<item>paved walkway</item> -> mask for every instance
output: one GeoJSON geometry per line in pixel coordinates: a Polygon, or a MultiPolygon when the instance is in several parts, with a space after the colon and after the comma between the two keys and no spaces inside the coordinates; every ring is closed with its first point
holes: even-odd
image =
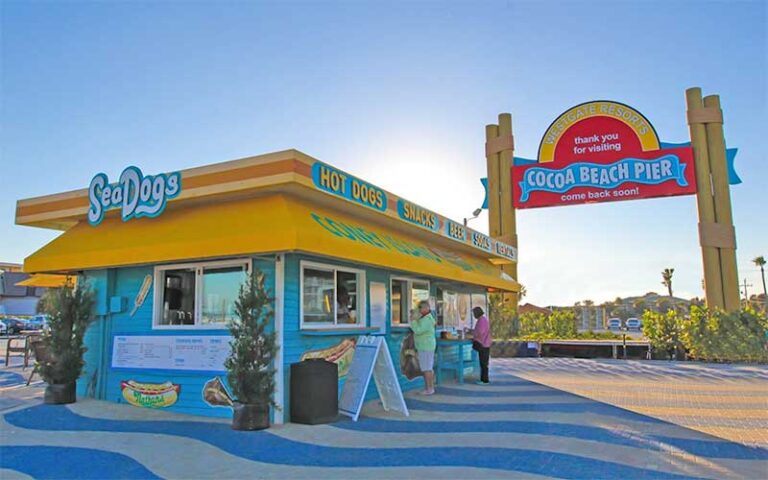
{"type": "MultiPolygon", "coordinates": [[[[601,382],[613,377],[630,382],[621,372],[632,363],[551,359],[492,360],[492,386],[454,385],[439,387],[435,397],[406,396],[412,415],[407,418],[381,411],[376,402],[367,404],[359,423],[344,419],[334,424],[311,426],[290,424],[259,432],[237,432],[230,429],[228,422],[83,399],[70,406],[51,406],[40,404],[41,387],[0,386],[2,417],[0,425],[0,478],[311,478],[499,478],[536,479],[545,478],[604,479],[768,478],[768,448],[729,441],[646,414],[635,412],[534,380],[538,375],[548,382],[560,381],[569,388],[590,377],[601,382]]],[[[757,368],[754,377],[728,369],[717,382],[739,384],[741,374],[752,378],[754,402],[742,402],[737,410],[755,411],[752,404],[765,402],[766,370],[757,368]]],[[[665,384],[675,385],[668,363],[642,363],[648,377],[665,384]]],[[[692,387],[697,374],[693,372],[687,387],[692,387]]],[[[746,398],[751,395],[730,395],[735,398],[746,398]]],[[[656,398],[662,405],[665,397],[656,398]]],[[[603,387],[592,390],[611,391],[603,387]]]]}
{"type": "Polygon", "coordinates": [[[687,362],[598,360],[560,359],[525,359],[503,360],[499,362],[499,372],[513,374],[534,382],[666,421],[728,440],[751,446],[768,447],[768,367],[756,365],[711,364],[687,362]]]}

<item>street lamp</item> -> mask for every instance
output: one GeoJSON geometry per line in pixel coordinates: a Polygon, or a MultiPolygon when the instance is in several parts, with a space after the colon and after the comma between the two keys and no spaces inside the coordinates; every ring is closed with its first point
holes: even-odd
{"type": "Polygon", "coordinates": [[[622,324],[620,328],[622,332],[623,342],[623,359],[626,360],[627,358],[626,335],[627,330],[628,332],[628,327],[626,324],[626,320],[621,323],[622,324]]]}
{"type": "Polygon", "coordinates": [[[463,219],[463,223],[464,227],[466,227],[469,220],[470,220],[474,219],[478,217],[482,211],[482,208],[476,208],[472,213],[473,216],[469,218],[465,218],[463,219]]]}

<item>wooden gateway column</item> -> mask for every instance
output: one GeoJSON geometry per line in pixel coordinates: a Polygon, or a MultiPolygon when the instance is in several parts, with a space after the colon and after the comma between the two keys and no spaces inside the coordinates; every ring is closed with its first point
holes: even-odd
{"type": "Polygon", "coordinates": [[[686,90],[687,110],[688,121],[694,156],[697,185],[697,203],[699,215],[699,234],[703,260],[705,283],[705,294],[708,307],[732,311],[738,310],[740,306],[735,250],[736,246],[736,236],[733,224],[723,128],[723,116],[718,95],[713,95],[702,99],[701,88],[695,87],[686,90]]]}
{"type": "MultiPolygon", "coordinates": [[[[498,116],[499,125],[486,125],[486,153],[488,177],[488,195],[489,235],[493,238],[510,245],[517,249],[518,245],[515,212],[512,200],[512,183],[511,172],[513,161],[514,142],[513,142],[511,114],[503,113],[498,116]]],[[[507,265],[502,265],[500,270],[519,282],[518,275],[517,261],[507,265]]],[[[510,303],[516,311],[518,303],[518,297],[516,293],[512,295],[505,295],[505,302],[510,303]]]]}

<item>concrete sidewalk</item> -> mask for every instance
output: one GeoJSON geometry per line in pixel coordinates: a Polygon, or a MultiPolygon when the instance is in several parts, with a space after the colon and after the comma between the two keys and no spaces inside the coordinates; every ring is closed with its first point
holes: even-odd
{"type": "MultiPolygon", "coordinates": [[[[230,429],[229,422],[84,399],[70,406],[52,406],[39,404],[42,387],[2,388],[2,396],[18,403],[2,413],[0,447],[1,478],[386,478],[631,478],[766,478],[768,474],[768,449],[722,439],[651,416],[628,410],[525,378],[540,372],[560,371],[563,383],[576,375],[559,359],[492,360],[492,386],[454,385],[438,387],[438,394],[432,397],[406,396],[411,415],[407,418],[381,411],[377,402],[368,403],[358,423],[343,419],[333,424],[312,426],[289,424],[258,432],[237,432],[230,429]]],[[[607,379],[612,377],[610,364],[591,362],[594,376],[607,379]]],[[[766,384],[760,383],[754,396],[759,403],[767,398],[760,393],[766,384]]],[[[669,373],[647,364],[656,377],[669,373]]]]}

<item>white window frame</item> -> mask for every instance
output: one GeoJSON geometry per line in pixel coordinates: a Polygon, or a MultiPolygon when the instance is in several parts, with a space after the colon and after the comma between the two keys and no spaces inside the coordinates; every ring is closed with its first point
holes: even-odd
{"type": "Polygon", "coordinates": [[[366,296],[367,284],[364,270],[337,265],[301,260],[299,267],[300,271],[299,300],[300,330],[326,330],[343,330],[353,328],[367,327],[367,309],[366,296]],[[326,322],[322,323],[316,322],[304,322],[304,272],[305,268],[309,268],[327,271],[333,271],[334,279],[334,292],[337,284],[337,272],[353,273],[357,275],[357,291],[356,293],[358,306],[357,315],[357,322],[354,324],[336,324],[337,318],[336,311],[338,302],[334,301],[333,313],[334,323],[326,322]]]}
{"type": "Polygon", "coordinates": [[[406,282],[407,288],[407,304],[410,306],[412,302],[412,291],[413,289],[412,284],[415,282],[423,283],[427,285],[427,291],[431,294],[431,285],[429,280],[420,278],[400,276],[391,276],[389,284],[389,296],[390,302],[389,307],[390,313],[389,318],[391,326],[396,328],[403,327],[410,327],[410,310],[406,316],[408,321],[405,323],[394,323],[392,316],[392,285],[393,281],[397,281],[406,282]]]}
{"type": "Polygon", "coordinates": [[[233,266],[245,266],[245,275],[251,275],[253,261],[250,257],[215,261],[172,264],[155,266],[154,271],[153,316],[152,330],[219,330],[228,328],[226,323],[220,323],[201,325],[201,319],[203,292],[203,274],[206,269],[233,266]],[[163,296],[165,289],[165,272],[170,270],[195,268],[195,298],[194,325],[164,325],[160,323],[163,313],[163,296]]]}

